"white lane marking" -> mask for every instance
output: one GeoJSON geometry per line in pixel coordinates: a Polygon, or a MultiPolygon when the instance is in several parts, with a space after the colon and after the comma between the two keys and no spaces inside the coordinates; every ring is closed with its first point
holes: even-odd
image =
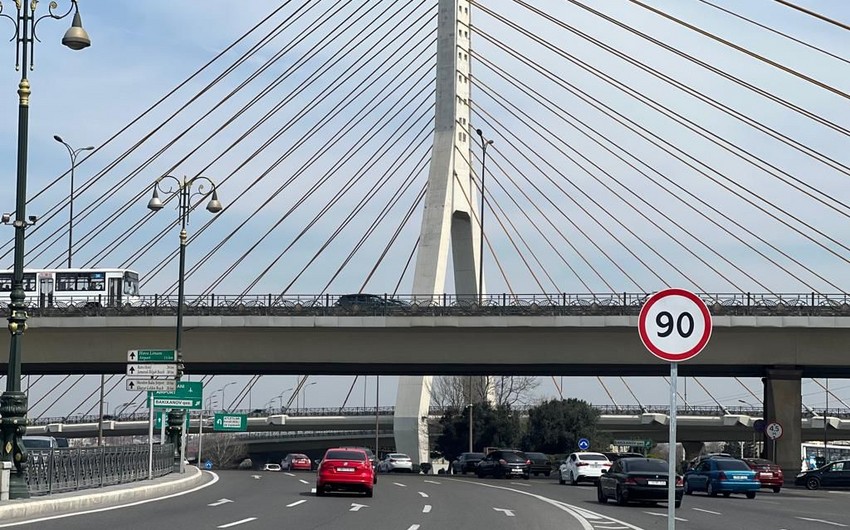
{"type": "Polygon", "coordinates": [[[816,522],[829,525],[840,527],[847,527],[848,525],[821,519],[802,517],[797,516],[797,519],[813,522],[816,522]]]}
{"type": "Polygon", "coordinates": [[[396,482],[393,482],[394,485],[401,487],[407,487],[407,485],[405,484],[400,483],[396,482]]]}
{"type": "Polygon", "coordinates": [[[258,480],[262,478],[261,477],[260,475],[251,475],[251,477],[258,480]]]}
{"type": "Polygon", "coordinates": [[[432,506],[430,505],[424,505],[422,512],[425,513],[430,513],[432,506]]]}
{"type": "Polygon", "coordinates": [[[428,498],[429,496],[426,492],[418,491],[419,495],[424,498],[428,498]]]}
{"type": "Polygon", "coordinates": [[[300,482],[304,484],[309,484],[309,482],[303,479],[299,479],[300,482]]]}
{"type": "Polygon", "coordinates": [[[418,530],[420,527],[421,526],[417,524],[413,524],[407,529],[410,530],[418,530]]]}
{"type": "Polygon", "coordinates": [[[494,510],[498,512],[503,512],[506,516],[510,517],[514,517],[515,516],[512,510],[500,508],[493,507],[494,510]]]}
{"type": "Polygon", "coordinates": [[[219,480],[219,476],[215,472],[203,470],[203,472],[212,475],[214,479],[207,483],[203,484],[191,489],[159,497],[137,501],[129,503],[106,507],[58,515],[48,516],[36,519],[10,523],[0,524],[0,528],[19,526],[27,524],[76,516],[102,512],[140,505],[190,494],[213,485],[219,480]]]}
{"type": "Polygon", "coordinates": [[[306,500],[302,499],[286,505],[286,507],[293,507],[301,504],[306,502],[306,500]]]}
{"type": "Polygon", "coordinates": [[[714,511],[698,508],[692,508],[693,510],[711,514],[716,515],[722,515],[722,513],[714,511]]]}
{"type": "MultiPolygon", "coordinates": [[[[667,513],[660,513],[654,512],[644,511],[645,514],[662,517],[667,518],[667,513]]],[[[683,518],[673,516],[676,521],[687,522],[688,522],[688,520],[683,518]]]]}
{"type": "Polygon", "coordinates": [[[219,500],[212,503],[209,503],[208,506],[213,507],[219,506],[228,503],[230,503],[235,502],[231,500],[226,498],[223,498],[219,500]]]}
{"type": "Polygon", "coordinates": [[[244,519],[230,523],[220,525],[216,528],[224,529],[225,528],[230,528],[239,525],[251,522],[257,519],[256,517],[251,517],[244,519]]]}
{"type": "Polygon", "coordinates": [[[442,483],[437,481],[431,480],[424,480],[423,482],[427,483],[436,484],[438,485],[442,483]]]}
{"type": "Polygon", "coordinates": [[[285,472],[284,474],[288,476],[292,477],[296,476],[294,474],[289,472],[285,472]]]}
{"type": "Polygon", "coordinates": [[[828,492],[832,494],[850,495],[850,491],[836,491],[832,490],[828,492]]]}
{"type": "Polygon", "coordinates": [[[351,507],[349,511],[357,512],[358,511],[362,508],[366,507],[370,507],[368,505],[364,505],[356,503],[351,503],[351,507]]]}

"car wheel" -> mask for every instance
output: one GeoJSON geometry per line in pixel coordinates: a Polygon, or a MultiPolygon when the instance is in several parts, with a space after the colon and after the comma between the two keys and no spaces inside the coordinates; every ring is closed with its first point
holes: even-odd
{"type": "Polygon", "coordinates": [[[806,480],[806,484],[805,485],[807,489],[812,490],[816,490],[820,488],[820,482],[818,478],[816,477],[811,477],[806,480]]]}
{"type": "Polygon", "coordinates": [[[693,494],[693,490],[692,490],[689,482],[687,481],[685,481],[684,486],[684,494],[688,495],[692,495],[693,494]]]}
{"type": "Polygon", "coordinates": [[[600,483],[597,487],[597,498],[598,502],[603,504],[607,503],[607,497],[604,493],[602,489],[601,484],[600,483]]]}
{"type": "Polygon", "coordinates": [[[373,484],[377,484],[378,480],[377,474],[374,474],[373,477],[373,484]]]}
{"type": "Polygon", "coordinates": [[[485,476],[483,472],[479,470],[480,471],[476,471],[476,474],[479,479],[481,479],[485,476]]]}
{"type": "Polygon", "coordinates": [[[746,492],[746,497],[749,499],[754,499],[756,496],[756,492],[754,491],[748,491],[750,492],[746,492]]]}
{"type": "Polygon", "coordinates": [[[559,470],[558,475],[558,481],[560,485],[564,485],[566,484],[566,480],[564,479],[563,472],[559,470]]]}
{"type": "Polygon", "coordinates": [[[781,487],[780,486],[776,486],[772,488],[772,489],[774,493],[779,493],[781,489],[781,487]]]}
{"type": "Polygon", "coordinates": [[[578,481],[574,475],[572,471],[571,471],[569,475],[570,484],[574,486],[578,484],[578,481]]]}
{"type": "Polygon", "coordinates": [[[679,499],[677,500],[676,500],[674,505],[676,509],[677,508],[680,508],[683,500],[679,499]]]}
{"type": "Polygon", "coordinates": [[[627,500],[622,491],[619,485],[618,485],[615,490],[615,500],[617,504],[621,506],[625,506],[627,504],[627,500]]]}
{"type": "Polygon", "coordinates": [[[324,489],[321,487],[317,485],[316,490],[316,496],[323,496],[325,493],[324,489]]]}
{"type": "Polygon", "coordinates": [[[727,498],[731,496],[731,492],[723,492],[723,497],[727,498]]]}
{"type": "Polygon", "coordinates": [[[717,496],[718,492],[716,491],[715,490],[710,480],[707,486],[707,494],[712,497],[717,496]]]}
{"type": "Polygon", "coordinates": [[[365,496],[369,498],[373,497],[373,490],[374,489],[370,488],[365,491],[365,496]]]}
{"type": "Polygon", "coordinates": [[[525,474],[524,476],[523,474],[523,478],[524,480],[528,480],[530,479],[530,475],[529,474],[525,474]]]}

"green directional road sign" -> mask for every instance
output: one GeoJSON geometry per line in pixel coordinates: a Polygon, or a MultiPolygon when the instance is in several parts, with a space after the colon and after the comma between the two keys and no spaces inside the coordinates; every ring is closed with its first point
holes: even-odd
{"type": "Polygon", "coordinates": [[[219,431],[242,432],[247,431],[247,415],[241,414],[215,413],[213,427],[214,431],[219,431]]]}
{"type": "Polygon", "coordinates": [[[199,382],[179,381],[175,393],[163,393],[157,392],[150,394],[152,403],[153,408],[180,408],[194,410],[199,410],[202,408],[203,390],[203,383],[199,382]]]}
{"type": "Polygon", "coordinates": [[[172,363],[177,362],[177,357],[176,350],[146,349],[142,349],[138,350],[128,350],[127,357],[127,362],[138,363],[153,363],[157,362],[172,363]]]}

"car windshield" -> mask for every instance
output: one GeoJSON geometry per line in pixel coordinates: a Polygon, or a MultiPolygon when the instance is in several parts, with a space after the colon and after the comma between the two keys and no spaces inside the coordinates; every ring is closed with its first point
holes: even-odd
{"type": "Polygon", "coordinates": [[[394,454],[390,454],[389,453],[388,458],[396,460],[410,460],[409,456],[405,454],[400,454],[396,453],[394,454]]]}
{"type": "Polygon", "coordinates": [[[362,451],[356,450],[332,450],[327,452],[324,460],[351,460],[362,461],[366,460],[366,456],[362,451]]]}
{"type": "Polygon", "coordinates": [[[608,458],[603,455],[599,454],[600,455],[590,454],[585,454],[581,455],[578,455],[580,460],[585,461],[606,461],[607,459],[608,458]]]}
{"type": "Polygon", "coordinates": [[[749,470],[749,468],[743,461],[737,460],[724,460],[718,459],[716,462],[717,468],[721,470],[733,470],[731,471],[740,470],[749,470]]]}
{"type": "Polygon", "coordinates": [[[644,459],[636,459],[632,460],[622,461],[626,471],[631,472],[666,472],[668,467],[667,462],[658,460],[644,459]]]}
{"type": "Polygon", "coordinates": [[[294,454],[290,457],[293,459],[307,459],[308,457],[306,455],[302,454],[294,454]]]}

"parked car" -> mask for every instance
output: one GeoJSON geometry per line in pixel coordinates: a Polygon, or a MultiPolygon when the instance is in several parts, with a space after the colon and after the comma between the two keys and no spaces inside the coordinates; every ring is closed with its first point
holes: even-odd
{"type": "Polygon", "coordinates": [[[720,493],[727,497],[733,493],[743,493],[750,499],[754,498],[761,485],[754,471],[743,461],[738,459],[722,457],[715,457],[702,460],[695,468],[686,472],[684,476],[684,492],[689,495],[696,491],[704,491],[711,496],[715,496],[720,493]]]}
{"type": "Polygon", "coordinates": [[[526,457],[531,461],[531,472],[534,476],[538,476],[539,474],[543,474],[548,477],[551,473],[552,469],[552,465],[547,455],[539,452],[525,452],[526,457]]]}
{"type": "Polygon", "coordinates": [[[265,463],[262,469],[264,471],[281,471],[281,468],[280,464],[274,463],[265,463]]]}
{"type": "Polygon", "coordinates": [[[361,491],[368,497],[372,497],[375,480],[375,471],[365,450],[357,448],[332,448],[327,450],[317,471],[316,496],[322,496],[329,491],[335,490],[340,491],[361,491]]]}
{"type": "Polygon", "coordinates": [[[476,452],[464,452],[455,460],[451,464],[453,473],[458,474],[465,474],[469,472],[475,473],[477,464],[485,457],[484,453],[476,452]]]}
{"type": "Polygon", "coordinates": [[[750,468],[757,473],[757,477],[763,488],[768,488],[772,489],[774,493],[779,493],[784,483],[784,477],[783,472],[780,466],[766,459],[756,458],[745,458],[744,460],[750,468]]]}
{"type": "Polygon", "coordinates": [[[399,453],[389,453],[378,465],[378,471],[387,473],[401,471],[408,472],[412,472],[413,468],[413,464],[411,459],[407,454],[399,453]]]}
{"type": "Polygon", "coordinates": [[[842,460],[832,462],[817,469],[803,472],[797,475],[795,479],[795,485],[804,485],[807,489],[814,490],[824,487],[850,487],[850,460],[842,460]]]}
{"type": "Polygon", "coordinates": [[[607,471],[612,464],[604,454],[595,452],[573,452],[562,463],[559,468],[559,484],[564,484],[568,481],[574,485],[581,481],[596,481],[601,475],[603,471],[607,471]]]}
{"type": "Polygon", "coordinates": [[[290,453],[285,456],[281,463],[282,469],[289,471],[301,470],[312,471],[312,464],[310,458],[304,454],[296,453],[290,453]]]}
{"type": "Polygon", "coordinates": [[[524,479],[530,479],[531,462],[523,452],[517,450],[503,449],[498,449],[488,453],[476,466],[476,475],[480,478],[487,476],[492,476],[498,478],[522,477],[524,479]]]}
{"type": "MultiPolygon", "coordinates": [[[[597,500],[601,503],[606,503],[609,498],[613,498],[618,505],[624,505],[631,501],[666,501],[668,497],[668,463],[662,459],[650,458],[625,457],[613,462],[609,470],[602,473],[597,483],[597,500]]],[[[676,475],[675,507],[680,508],[684,489],[682,476],[676,475]]]]}
{"type": "Polygon", "coordinates": [[[347,308],[359,308],[363,309],[392,307],[405,307],[409,305],[407,302],[386,296],[362,293],[341,295],[334,304],[338,307],[347,308]]]}

